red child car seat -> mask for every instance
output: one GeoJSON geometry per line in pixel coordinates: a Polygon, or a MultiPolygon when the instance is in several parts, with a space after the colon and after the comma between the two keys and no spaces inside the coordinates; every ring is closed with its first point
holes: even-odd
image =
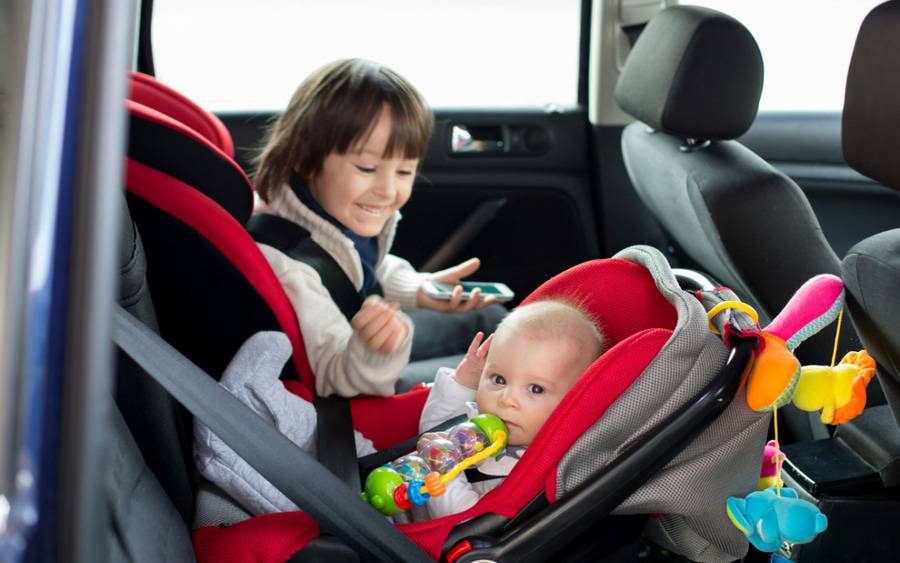
{"type": "MultiPolygon", "coordinates": [[[[315,382],[293,308],[267,262],[243,226],[252,213],[253,195],[247,176],[228,154],[194,129],[161,112],[130,100],[128,106],[130,117],[129,153],[126,165],[126,185],[130,211],[143,239],[148,265],[148,276],[162,336],[209,374],[221,374],[233,354],[249,336],[261,330],[280,330],[288,336],[294,351],[284,379],[302,384],[288,384],[292,392],[311,400],[315,382]]],[[[417,410],[408,411],[396,405],[423,403],[425,395],[420,391],[390,399],[359,399],[351,404],[356,427],[369,429],[364,433],[380,448],[413,436],[417,428],[417,410]],[[397,415],[391,428],[377,423],[384,407],[397,415]]],[[[173,107],[162,108],[179,115],[188,115],[214,133],[218,142],[230,147],[230,137],[225,139],[220,121],[185,98],[168,95],[170,106],[188,105],[188,110],[174,111],[173,107]]],[[[132,82],[145,90],[158,82],[134,72],[132,82]]]]}

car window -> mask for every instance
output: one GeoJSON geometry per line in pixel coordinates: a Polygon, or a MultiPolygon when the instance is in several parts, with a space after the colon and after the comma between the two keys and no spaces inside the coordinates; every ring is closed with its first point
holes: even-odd
{"type": "Polygon", "coordinates": [[[843,105],[845,82],[856,34],[866,14],[883,0],[683,0],[681,4],[701,5],[729,14],[744,24],[756,38],[763,56],[765,71],[764,86],[760,103],[760,111],[840,111],[843,105]]]}
{"type": "Polygon", "coordinates": [[[577,97],[580,14],[580,0],[491,0],[399,0],[375,2],[364,0],[254,0],[155,0],[152,35],[156,72],[159,79],[186,94],[205,108],[215,111],[283,109],[299,81],[317,67],[338,58],[359,57],[377,61],[392,67],[418,87],[432,107],[541,107],[552,103],[563,107],[575,105],[577,97]]]}

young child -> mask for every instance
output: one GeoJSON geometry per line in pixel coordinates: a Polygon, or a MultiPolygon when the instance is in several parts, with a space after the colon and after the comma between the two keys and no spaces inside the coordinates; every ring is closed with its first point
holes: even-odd
{"type": "MultiPolygon", "coordinates": [[[[449,302],[432,299],[419,288],[426,274],[417,273],[407,261],[389,254],[401,208],[407,202],[433,126],[433,116],[419,93],[401,76],[380,64],[357,59],[335,61],[314,72],[298,87],[285,111],[273,125],[268,142],[259,158],[254,184],[261,201],[257,210],[295,222],[311,233],[311,238],[333,258],[365,300],[353,319],[345,318],[313,268],[261,243],[260,247],[285,290],[296,312],[320,396],[392,395],[395,384],[409,360],[414,326],[398,309],[420,307],[449,312],[468,311],[491,304],[494,299],[476,294],[467,302],[460,299],[461,287],[449,302]],[[380,283],[385,298],[371,293],[380,283]]],[[[436,280],[454,282],[474,272],[480,265],[476,258],[429,276],[436,280]]]]}
{"type": "MultiPolygon", "coordinates": [[[[483,332],[476,335],[465,357],[455,371],[443,368],[439,371],[420,418],[419,431],[423,432],[461,414],[471,417],[480,412],[494,414],[503,420],[509,431],[508,448],[499,461],[492,458],[484,461],[477,469],[478,480],[471,483],[464,472],[448,483],[445,494],[430,500],[427,505],[430,518],[436,518],[467,510],[486,492],[496,487],[511,470],[561,400],[582,374],[606,348],[606,340],[594,322],[574,304],[556,300],[535,301],[516,309],[501,322],[496,332],[483,342],[483,332]]],[[[419,440],[420,445],[441,433],[428,433],[419,440]]]]}

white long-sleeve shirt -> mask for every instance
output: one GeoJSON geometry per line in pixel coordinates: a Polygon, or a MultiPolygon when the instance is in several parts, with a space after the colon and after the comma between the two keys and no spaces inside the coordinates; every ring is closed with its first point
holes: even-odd
{"type": "MultiPolygon", "coordinates": [[[[297,316],[311,368],[316,375],[316,391],[319,396],[337,395],[349,397],[361,394],[387,396],[394,394],[394,385],[408,363],[412,340],[413,325],[409,318],[400,313],[409,330],[408,338],[393,354],[385,355],[370,350],[356,334],[323,284],[316,270],[302,262],[296,261],[270,246],[259,244],[260,248],[285,291],[297,316]]],[[[268,203],[259,202],[257,211],[273,214],[296,223],[308,231],[315,242],[331,255],[357,290],[362,287],[364,276],[360,257],[352,241],[335,226],[304,205],[288,185],[268,203]]],[[[376,276],[384,291],[385,299],[397,302],[405,309],[416,308],[416,295],[424,276],[416,272],[409,263],[401,258],[388,254],[400,216],[397,212],[387,223],[377,238],[379,251],[375,269],[376,276]]]]}
{"type": "MultiPolygon", "coordinates": [[[[478,465],[478,471],[483,474],[499,478],[470,483],[464,472],[448,483],[444,494],[438,497],[432,497],[426,505],[430,518],[437,518],[464,511],[472,507],[484,494],[500,485],[518,461],[525,448],[508,448],[507,452],[498,459],[490,458],[478,465]]],[[[437,373],[434,384],[420,416],[419,432],[423,433],[445,421],[463,414],[470,418],[478,413],[474,402],[476,391],[458,383],[453,376],[454,370],[442,367],[437,373]]]]}

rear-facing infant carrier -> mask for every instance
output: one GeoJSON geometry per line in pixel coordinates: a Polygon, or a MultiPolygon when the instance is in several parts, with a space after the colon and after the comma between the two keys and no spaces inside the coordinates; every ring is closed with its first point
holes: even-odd
{"type": "MultiPolygon", "coordinates": [[[[545,560],[594,548],[597,558],[613,551],[633,548],[641,532],[662,546],[697,561],[732,561],[746,553],[747,539],[729,520],[724,507],[728,496],[742,497],[755,488],[770,415],[752,411],[740,397],[742,377],[752,355],[752,343],[733,336],[726,345],[710,328],[706,309],[696,294],[681,288],[663,256],[654,249],[637,245],[609,259],[592,261],[570,268],[539,287],[522,303],[560,297],[579,303],[599,323],[610,344],[566,395],[507,478],[467,511],[431,521],[393,526],[359,498],[359,489],[353,490],[299,451],[215,384],[184,404],[303,511],[276,513],[242,519],[240,506],[194,531],[194,547],[200,561],[287,561],[352,558],[388,560],[545,560]],[[235,435],[236,429],[259,431],[249,438],[235,435]]],[[[207,373],[218,376],[238,345],[256,330],[273,329],[287,333],[295,352],[285,375],[290,389],[307,399],[314,394],[314,380],[290,304],[244,226],[250,214],[250,190],[232,158],[202,134],[164,114],[133,103],[128,185],[131,213],[147,248],[149,282],[162,336],[207,373]],[[167,158],[178,160],[178,154],[160,154],[159,143],[170,136],[210,157],[204,163],[221,174],[211,183],[185,166],[169,166],[167,158]],[[250,295],[224,315],[216,306],[250,295]],[[137,142],[134,137],[151,131],[155,142],[137,142]],[[185,308],[206,313],[192,315],[185,325],[185,308]],[[218,334],[229,345],[215,347],[218,334]]],[[[427,389],[393,397],[354,399],[345,413],[355,427],[393,456],[404,453],[396,444],[413,439],[427,389]]],[[[720,298],[714,290],[704,295],[707,306],[720,298]]],[[[341,473],[358,473],[355,457],[341,473]]],[[[319,432],[330,434],[320,418],[319,432]]]]}

